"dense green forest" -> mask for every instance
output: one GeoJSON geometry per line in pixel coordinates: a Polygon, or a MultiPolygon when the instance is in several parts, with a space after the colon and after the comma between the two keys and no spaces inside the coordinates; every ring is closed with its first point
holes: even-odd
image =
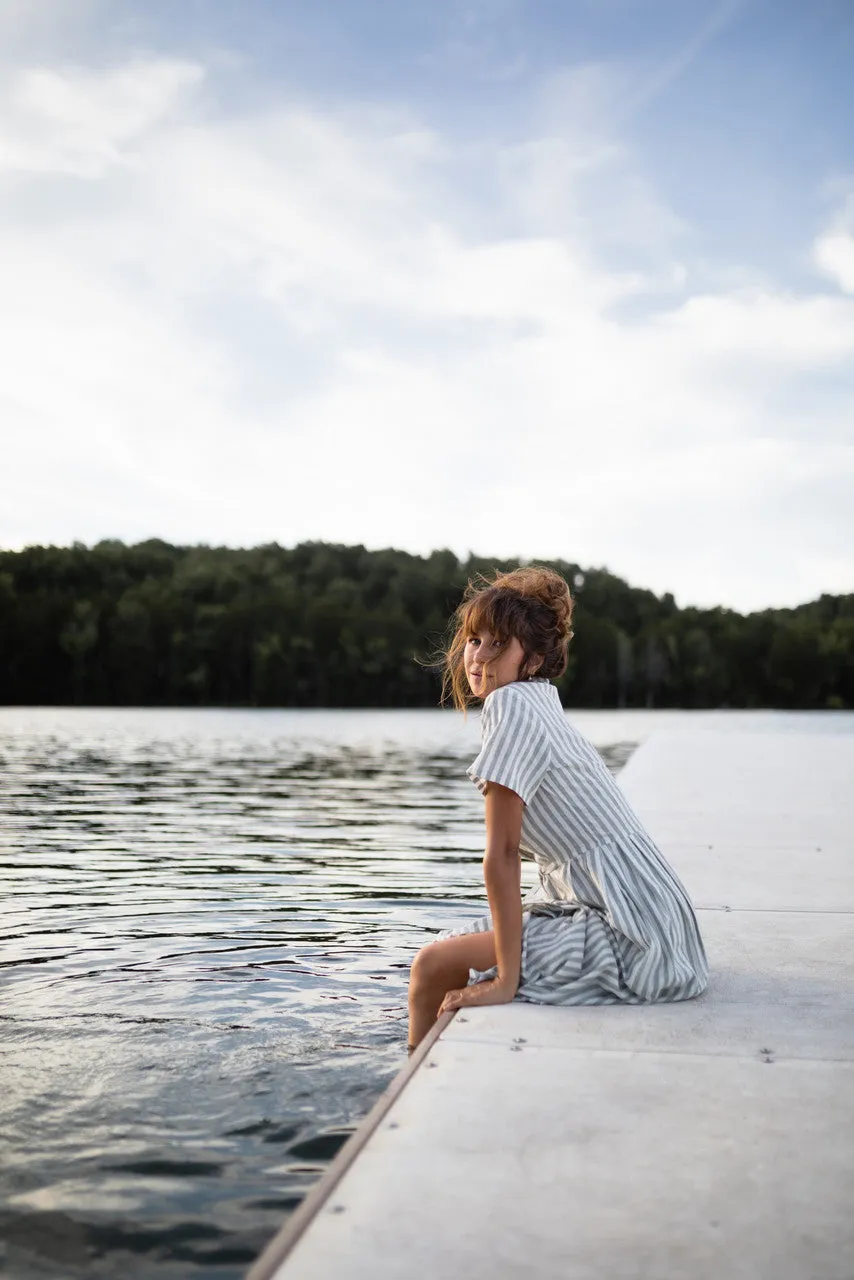
{"type": "MultiPolygon", "coordinates": [[[[132,547],[116,541],[0,552],[0,702],[10,704],[327,706],[343,707],[434,706],[439,694],[439,676],[429,665],[469,576],[510,564],[471,557],[464,562],[445,549],[424,558],[399,551],[311,542],[287,550],[275,544],[247,550],[174,546],[152,539],[132,547]]],[[[744,616],[726,608],[678,609],[672,597],[632,587],[607,571],[552,561],[573,586],[578,608],[568,670],[559,687],[565,703],[576,706],[854,708],[854,595],[829,596],[793,609],[767,610],[744,616]]]]}

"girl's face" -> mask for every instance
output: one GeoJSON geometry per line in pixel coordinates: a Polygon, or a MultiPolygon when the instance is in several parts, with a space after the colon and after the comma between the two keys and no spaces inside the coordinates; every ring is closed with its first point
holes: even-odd
{"type": "Polygon", "coordinates": [[[487,631],[471,632],[466,639],[464,651],[464,669],[471,689],[475,696],[482,699],[493,690],[518,680],[524,657],[524,649],[516,636],[501,642],[487,631]]]}

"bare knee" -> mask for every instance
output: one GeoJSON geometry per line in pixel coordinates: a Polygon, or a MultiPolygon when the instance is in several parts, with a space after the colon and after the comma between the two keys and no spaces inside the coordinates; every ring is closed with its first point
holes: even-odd
{"type": "Polygon", "coordinates": [[[436,943],[430,943],[419,950],[413,961],[410,972],[410,987],[416,992],[431,989],[440,983],[443,972],[442,957],[436,943]]]}
{"type": "Polygon", "coordinates": [[[452,945],[457,939],[432,942],[422,948],[415,957],[410,972],[410,995],[414,998],[441,999],[448,990],[467,985],[470,965],[458,954],[459,948],[452,945]]]}

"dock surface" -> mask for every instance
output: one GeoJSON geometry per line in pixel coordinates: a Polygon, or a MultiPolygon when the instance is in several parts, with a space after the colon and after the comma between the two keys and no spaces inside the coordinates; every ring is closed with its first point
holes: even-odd
{"type": "Polygon", "coordinates": [[[323,1181],[250,1271],[250,1280],[397,1280],[409,1277],[487,1280],[636,1280],[852,1280],[854,1276],[854,735],[702,733],[652,735],[619,776],[622,787],[685,883],[698,911],[711,969],[709,990],[697,1000],[671,1005],[552,1008],[521,1003],[462,1011],[437,1029],[333,1163],[323,1181]]]}

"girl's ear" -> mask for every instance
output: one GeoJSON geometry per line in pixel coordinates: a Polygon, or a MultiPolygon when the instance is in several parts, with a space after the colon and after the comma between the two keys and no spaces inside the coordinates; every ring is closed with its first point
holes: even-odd
{"type": "Polygon", "coordinates": [[[544,655],[534,654],[526,657],[523,670],[523,678],[528,678],[532,677],[538,672],[542,665],[544,660],[544,655]]]}

